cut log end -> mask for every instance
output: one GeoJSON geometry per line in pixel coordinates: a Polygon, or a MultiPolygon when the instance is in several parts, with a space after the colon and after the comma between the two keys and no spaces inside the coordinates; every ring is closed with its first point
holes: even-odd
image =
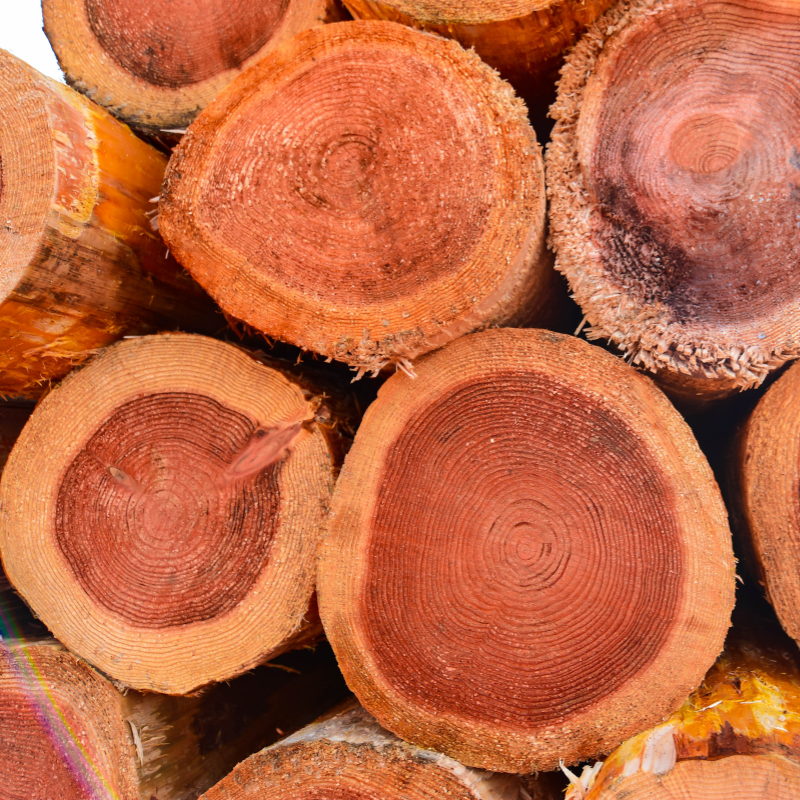
{"type": "Polygon", "coordinates": [[[800,354],[800,327],[795,309],[799,293],[789,277],[800,258],[797,241],[799,147],[794,108],[800,96],[798,10],[781,2],[678,2],[656,8],[647,0],[619,4],[594,26],[568,58],[553,115],[558,120],[548,154],[548,187],[552,203],[552,232],[558,268],[565,273],[597,336],[611,339],[636,363],[652,370],[668,370],[709,382],[711,392],[747,387],[760,383],[771,369],[800,354]]]}
{"type": "Polygon", "coordinates": [[[125,800],[138,798],[133,750],[129,743],[129,733],[117,709],[116,690],[84,663],[59,648],[44,645],[0,646],[0,752],[0,787],[11,791],[10,798],[69,798],[73,800],[91,800],[110,796],[125,800]]]}
{"type": "Polygon", "coordinates": [[[469,769],[447,757],[406,744],[381,727],[362,709],[356,708],[309,726],[284,740],[250,757],[203,796],[203,800],[242,799],[254,796],[268,800],[290,797],[297,800],[417,800],[444,797],[460,800],[521,800],[525,797],[518,775],[500,775],[469,769]]]}
{"type": "Polygon", "coordinates": [[[544,191],[539,148],[521,102],[489,68],[456,44],[388,23],[357,22],[308,31],[275,52],[229,88],[198,118],[176,151],[160,203],[161,229],[172,250],[227,312],[267,334],[370,371],[409,359],[489,322],[524,321],[550,287],[551,266],[544,249],[544,191]],[[227,269],[219,269],[223,252],[227,269]]]}
{"type": "Polygon", "coordinates": [[[647,380],[611,357],[572,338],[543,332],[505,330],[468,336],[419,362],[417,379],[391,377],[365,417],[336,488],[319,580],[322,618],[349,685],[380,722],[399,735],[475,766],[506,771],[545,770],[604,752],[650,720],[660,719],[698,682],[721,648],[733,600],[733,564],[724,510],[708,466],[674,410],[647,380]]]}
{"type": "Polygon", "coordinates": [[[279,372],[258,364],[235,348],[198,336],[145,337],[113,348],[48,396],[33,416],[11,456],[2,483],[9,510],[0,545],[9,577],[40,617],[63,642],[118,681],[134,687],[182,694],[206,683],[231,677],[286,649],[318,625],[310,614],[313,566],[322,513],[333,477],[333,457],[325,435],[315,421],[316,402],[279,372]],[[33,553],[27,536],[39,542],[33,553]]]}
{"type": "Polygon", "coordinates": [[[255,3],[244,0],[171,0],[43,0],[44,28],[69,83],[136,128],[158,135],[162,129],[184,128],[213,97],[235,77],[283,41],[308,28],[343,18],[336,0],[271,0],[255,3]]]}

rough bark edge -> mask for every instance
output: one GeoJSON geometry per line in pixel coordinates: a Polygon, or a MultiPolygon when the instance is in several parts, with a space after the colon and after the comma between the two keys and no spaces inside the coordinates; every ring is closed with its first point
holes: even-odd
{"type": "Polygon", "coordinates": [[[724,380],[732,387],[744,389],[759,385],[769,373],[791,359],[800,357],[800,346],[769,348],[731,344],[726,347],[686,334],[665,307],[642,304],[626,296],[624,287],[608,279],[600,254],[592,242],[592,227],[598,213],[591,202],[578,159],[577,129],[586,91],[607,41],[641,18],[659,14],[671,5],[657,0],[622,0],[591,26],[566,60],[558,86],[558,97],[549,114],[556,122],[547,151],[546,163],[548,194],[550,205],[550,246],[556,253],[555,267],[567,277],[574,296],[586,315],[589,325],[586,336],[590,339],[606,339],[619,347],[628,363],[641,366],[651,372],[670,370],[698,379],[724,380]],[[663,332],[651,327],[654,320],[663,332]]]}
{"type": "MultiPolygon", "coordinates": [[[[538,168],[517,203],[520,211],[531,207],[531,224],[512,265],[506,268],[503,280],[486,296],[466,313],[426,334],[419,326],[377,338],[365,335],[358,341],[349,336],[336,339],[329,335],[324,350],[306,341],[291,341],[294,345],[346,363],[356,372],[356,381],[368,373],[375,378],[383,369],[393,366],[414,377],[413,360],[465,334],[490,327],[519,325],[531,321],[531,307],[537,316],[545,317],[559,301],[558,283],[552,279],[553,259],[546,245],[547,234],[545,169],[542,148],[530,123],[526,104],[497,70],[483,62],[473,49],[468,50],[456,41],[425,30],[409,29],[399,23],[368,20],[359,20],[339,25],[390,26],[441,41],[451,48],[490,86],[496,105],[495,124],[518,130],[516,150],[521,152],[523,139],[527,139],[533,161],[538,161],[538,168]],[[538,214],[533,209],[534,201],[538,206],[538,214]]],[[[215,140],[219,116],[218,108],[234,113],[259,91],[260,82],[249,76],[260,68],[256,65],[233,80],[207,109],[216,115],[210,124],[204,126],[205,114],[189,128],[174,152],[166,172],[159,208],[165,240],[172,251],[181,254],[183,250],[178,239],[173,240],[172,231],[180,227],[195,237],[202,260],[208,260],[209,247],[206,235],[193,214],[177,213],[188,218],[179,226],[169,220],[168,205],[185,205],[197,190],[180,187],[192,179],[185,178],[184,161],[191,157],[186,152],[195,137],[203,138],[205,151],[211,150],[207,142],[215,140]],[[227,99],[235,91],[235,100],[227,99]]],[[[206,281],[196,278],[229,317],[238,319],[237,310],[221,297],[217,287],[209,287],[206,281]]],[[[286,303],[295,295],[300,299],[303,294],[280,285],[278,293],[286,303]]],[[[268,55],[284,59],[288,43],[284,42],[268,55]]],[[[199,176],[203,171],[197,169],[198,157],[192,154],[191,163],[199,176]]],[[[454,282],[451,273],[435,284],[454,282]]],[[[318,29],[310,29],[294,37],[309,36],[318,29]]],[[[280,68],[281,75],[289,69],[285,62],[280,68]]],[[[252,320],[243,320],[244,324],[257,328],[252,320]]],[[[268,75],[273,79],[276,70],[269,68],[268,75]]],[[[262,66],[260,78],[267,71],[262,66]]]]}

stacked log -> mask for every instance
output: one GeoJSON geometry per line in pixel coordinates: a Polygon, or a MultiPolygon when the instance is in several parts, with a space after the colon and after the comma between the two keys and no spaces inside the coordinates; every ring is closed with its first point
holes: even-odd
{"type": "Polygon", "coordinates": [[[0,551],[9,579],[51,631],[66,646],[123,685],[143,690],[185,694],[214,681],[229,679],[286,650],[314,640],[320,632],[313,595],[316,550],[335,469],[336,449],[318,398],[308,396],[303,387],[232,346],[199,336],[167,334],[128,341],[109,349],[51,393],[38,405],[11,454],[0,484],[0,551]]]}
{"type": "Polygon", "coordinates": [[[404,742],[381,727],[363,708],[355,707],[313,724],[247,759],[203,796],[203,800],[239,800],[255,796],[268,800],[291,797],[323,797],[333,800],[356,797],[380,797],[386,800],[433,800],[444,797],[460,800],[523,800],[526,796],[519,776],[494,774],[468,768],[440,753],[422,749],[404,742]]]}
{"type": "Polygon", "coordinates": [[[768,641],[759,636],[742,636],[742,630],[735,630],[721,655],[702,683],[674,715],[660,725],[625,742],[603,764],[584,771],[567,792],[567,800],[653,800],[702,797],[711,800],[724,800],[732,796],[748,800],[789,800],[798,796],[800,785],[800,665],[795,647],[793,653],[778,637],[768,641]]]}
{"type": "Polygon", "coordinates": [[[195,121],[172,156],[159,206],[159,224],[170,249],[227,313],[269,336],[350,364],[362,374],[396,363],[410,370],[410,361],[466,332],[491,324],[516,324],[546,318],[558,309],[557,284],[545,246],[545,199],[540,149],[519,98],[489,68],[457,44],[391,23],[351,22],[306,31],[280,47],[227,88],[195,121]]]}
{"type": "Polygon", "coordinates": [[[167,159],[102,110],[73,91],[45,77],[5,51],[0,51],[0,340],[0,395],[35,396],[101,347],[128,335],[178,327],[212,333],[225,326],[206,296],[169,255],[166,247],[151,227],[147,214],[153,210],[151,199],[159,193],[167,159]]]}
{"type": "Polygon", "coordinates": [[[751,574],[759,580],[785,631],[796,641],[800,641],[800,614],[797,609],[800,598],[800,499],[797,494],[800,477],[800,365],[794,365],[770,387],[736,437],[728,467],[729,487],[729,500],[736,531],[741,540],[741,549],[751,574]]]}
{"type": "Polygon", "coordinates": [[[469,335],[418,361],[416,381],[397,373],[386,382],[363,419],[334,490],[318,578],[321,618],[349,687],[381,725],[411,743],[445,753],[468,766],[510,772],[532,772],[598,756],[675,710],[721,652],[733,605],[734,567],[725,509],[709,468],[684,422],[650,381],[614,357],[580,340],[545,331],[501,330],[469,335]]]}
{"type": "Polygon", "coordinates": [[[797,33],[798,9],[779,0],[752,3],[681,0],[667,4],[638,0],[619,3],[595,24],[567,59],[552,114],[557,120],[547,158],[552,237],[558,269],[564,273],[589,322],[589,337],[609,339],[631,362],[651,371],[677,399],[696,404],[760,384],[768,373],[800,354],[800,315],[797,310],[797,222],[798,138],[794,110],[800,96],[800,38],[797,33]]]}
{"type": "Polygon", "coordinates": [[[0,648],[0,783],[3,797],[78,800],[195,800],[244,757],[313,719],[331,698],[341,697],[345,690],[330,651],[313,654],[307,652],[285,659],[295,674],[265,667],[229,685],[223,684],[192,698],[119,691],[111,682],[52,640],[33,644],[14,643],[0,648]]]}
{"type": "Polygon", "coordinates": [[[135,128],[157,134],[163,129],[184,128],[229,82],[285,40],[304,30],[343,18],[336,0],[271,0],[254,4],[246,0],[145,0],[41,0],[45,30],[69,84],[135,128]]]}
{"type": "Polygon", "coordinates": [[[582,3],[571,0],[522,0],[500,4],[488,3],[482,0],[385,0],[345,0],[345,4],[355,18],[394,21],[458,40],[467,49],[474,49],[481,59],[509,81],[534,113],[545,110],[554,98],[554,88],[563,54],[579,37],[611,4],[611,0],[588,0],[582,3]]]}

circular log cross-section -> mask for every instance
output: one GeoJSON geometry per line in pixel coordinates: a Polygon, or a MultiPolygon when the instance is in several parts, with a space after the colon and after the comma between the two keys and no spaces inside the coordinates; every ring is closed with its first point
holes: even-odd
{"type": "Polygon", "coordinates": [[[243,800],[254,797],[264,800],[432,800],[448,797],[454,800],[524,800],[520,776],[495,774],[467,768],[448,757],[407,744],[382,728],[362,708],[353,708],[321,722],[315,723],[243,761],[230,774],[202,796],[202,800],[243,800]]]}
{"type": "Polygon", "coordinates": [[[546,158],[556,267],[565,274],[591,326],[590,336],[612,340],[635,364],[665,375],[665,389],[699,401],[759,384],[769,372],[800,353],[800,283],[794,277],[800,266],[800,130],[795,123],[800,99],[800,6],[775,0],[683,0],[657,5],[648,0],[619,3],[597,22],[568,57],[552,114],[558,120],[546,158]]]}
{"type": "Polygon", "coordinates": [[[310,30],[282,46],[228,88],[197,119],[171,158],[160,206],[160,227],[172,251],[226,312],[270,336],[351,364],[363,372],[405,362],[462,334],[491,323],[521,322],[549,310],[555,276],[544,242],[545,200],[540,149],[521,102],[494,72],[456,43],[390,23],[351,22],[310,30]]]}
{"type": "Polygon", "coordinates": [[[483,61],[495,69],[511,83],[535,115],[544,111],[554,98],[554,89],[563,52],[572,45],[586,28],[611,5],[613,0],[513,0],[500,3],[481,0],[345,0],[345,4],[355,18],[393,21],[455,39],[468,49],[474,48],[483,61]]]}
{"type": "Polygon", "coordinates": [[[0,797],[11,800],[41,798],[56,800],[96,800],[113,797],[119,800],[139,800],[134,747],[119,708],[118,693],[112,684],[71,654],[54,645],[21,645],[4,642],[0,650],[0,767],[0,797]]]}
{"type": "Polygon", "coordinates": [[[76,92],[44,76],[9,53],[0,50],[0,396],[35,396],[101,347],[130,334],[143,334],[177,327],[207,333],[215,332],[225,324],[208,297],[170,256],[159,236],[154,233],[147,215],[156,208],[150,200],[160,192],[167,159],[100,108],[76,92]]]}
{"type": "Polygon", "coordinates": [[[235,77],[281,43],[301,31],[342,18],[342,12],[333,0],[168,0],[42,0],[44,28],[69,83],[131,125],[157,134],[160,130],[185,126],[235,77]]]}
{"type": "Polygon", "coordinates": [[[242,673],[313,633],[314,617],[308,618],[317,543],[333,475],[332,453],[324,431],[315,424],[315,401],[280,372],[257,363],[235,347],[197,336],[166,335],[135,340],[114,347],[51,393],[37,408],[13,450],[2,478],[0,548],[9,579],[61,642],[118,681],[134,688],[178,694],[242,673]]]}
{"type": "Polygon", "coordinates": [[[800,641],[800,365],[794,365],[772,385],[756,407],[738,437],[730,469],[730,496],[736,533],[743,536],[744,551],[754,572],[760,579],[784,629],[796,642],[800,641]]]}
{"type": "Polygon", "coordinates": [[[721,649],[733,604],[733,557],[725,510],[709,468],[681,417],[648,379],[609,354],[572,337],[535,330],[492,330],[463,338],[419,361],[417,380],[392,375],[364,417],[334,492],[318,581],[322,621],[350,688],[381,724],[406,740],[441,751],[467,765],[509,772],[531,772],[597,756],[671,712],[702,677],[721,649]]]}

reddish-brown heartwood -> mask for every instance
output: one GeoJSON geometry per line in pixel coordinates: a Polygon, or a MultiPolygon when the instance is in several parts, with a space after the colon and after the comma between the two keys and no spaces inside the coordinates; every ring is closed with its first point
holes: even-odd
{"type": "Polygon", "coordinates": [[[343,18],[342,8],[333,0],[161,0],[42,0],[44,27],[68,82],[130,125],[157,135],[163,129],[184,128],[236,75],[256,63],[279,44],[304,30],[343,18]]]}
{"type": "Polygon", "coordinates": [[[172,156],[160,205],[160,225],[171,250],[228,314],[273,337],[350,364],[362,373],[394,363],[407,367],[410,360],[478,327],[545,319],[556,302],[555,274],[545,247],[545,201],[540,149],[521,101],[493,71],[457,43],[388,22],[348,22],[307,31],[282,46],[234,82],[198,117],[172,156]]]}
{"type": "Polygon", "coordinates": [[[557,121],[547,155],[551,231],[558,262],[589,322],[589,336],[611,340],[634,363],[654,372],[668,393],[695,405],[760,383],[769,372],[800,353],[800,283],[794,277],[800,266],[798,183],[800,179],[800,131],[796,124],[796,108],[800,100],[800,6],[780,0],[678,0],[668,3],[634,0],[618,4],[594,25],[568,57],[552,113],[557,121]]]}
{"type": "Polygon", "coordinates": [[[333,497],[318,579],[322,621],[350,688],[382,725],[410,742],[441,751],[467,765],[510,772],[533,772],[597,756],[676,709],[722,649],[734,598],[734,563],[725,509],[712,473],[685,423],[652,382],[608,353],[572,337],[542,331],[510,329],[473,333],[420,360],[416,381],[399,374],[389,378],[366,413],[344,465],[333,497]]]}
{"type": "Polygon", "coordinates": [[[220,684],[191,698],[118,691],[107,679],[51,639],[37,642],[4,642],[0,650],[0,792],[2,798],[68,800],[194,800],[249,754],[314,719],[328,703],[347,694],[330,649],[296,653],[281,658],[282,670],[261,668],[230,683],[220,684]]]}
{"type": "Polygon", "coordinates": [[[6,51],[0,51],[0,366],[0,395],[36,395],[102,346],[128,335],[178,327],[212,333],[225,325],[209,299],[169,255],[166,247],[146,217],[157,207],[150,201],[159,194],[166,163],[164,157],[101,109],[72,90],[45,77],[6,51]]]}
{"type": "Polygon", "coordinates": [[[8,578],[59,640],[114,679],[133,688],[179,694],[243,673],[257,664],[319,635],[319,624],[312,596],[317,545],[333,481],[337,448],[321,398],[310,395],[304,386],[232,346],[199,336],[166,334],[129,341],[112,347],[49,394],[36,409],[11,454],[0,484],[0,549],[8,578]]]}
{"type": "Polygon", "coordinates": [[[769,389],[757,406],[738,436],[729,467],[729,500],[735,532],[741,535],[744,554],[754,576],[759,578],[785,630],[791,637],[800,642],[800,498],[797,490],[800,485],[800,365],[794,365],[769,389]]]}

